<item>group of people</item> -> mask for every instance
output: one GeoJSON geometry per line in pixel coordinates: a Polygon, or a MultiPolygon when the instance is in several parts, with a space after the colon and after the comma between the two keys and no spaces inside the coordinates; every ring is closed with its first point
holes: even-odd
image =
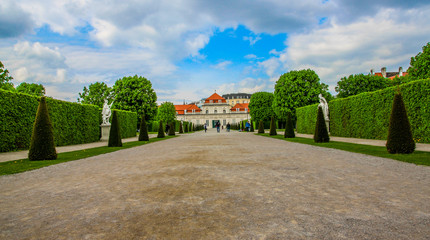
{"type": "MultiPolygon", "coordinates": [[[[221,129],[220,128],[224,129],[223,128],[223,127],[218,120],[215,125],[216,128],[218,133],[219,133],[221,129]]],[[[250,131],[250,127],[251,127],[249,120],[245,125],[245,129],[246,131],[250,131]]],[[[226,128],[227,132],[230,132],[231,127],[230,123],[227,123],[226,128]]],[[[204,127],[205,132],[207,132],[208,127],[206,123],[205,122],[204,127]]]]}

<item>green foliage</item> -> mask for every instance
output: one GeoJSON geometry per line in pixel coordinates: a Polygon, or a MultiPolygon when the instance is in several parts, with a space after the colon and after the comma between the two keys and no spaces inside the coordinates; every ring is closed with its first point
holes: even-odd
{"type": "Polygon", "coordinates": [[[45,97],[41,97],[34,123],[29,152],[28,157],[30,161],[39,160],[55,160],[57,157],[54,140],[53,128],[50,120],[47,106],[45,97]]]}
{"type": "Polygon", "coordinates": [[[412,153],[415,149],[415,143],[413,139],[411,129],[403,99],[401,93],[395,94],[390,117],[390,121],[387,140],[386,146],[388,152],[393,154],[398,153],[408,154],[412,153]]]}
{"type": "MultiPolygon", "coordinates": [[[[375,139],[386,139],[388,130],[391,109],[395,91],[398,87],[391,87],[385,89],[344,98],[332,100],[329,104],[330,118],[330,132],[332,136],[375,139]]],[[[430,79],[413,81],[399,86],[407,110],[413,137],[416,142],[430,143],[430,79]]],[[[317,104],[315,104],[297,109],[297,132],[302,133],[314,134],[316,114],[317,110],[317,104]]]]}
{"type": "Polygon", "coordinates": [[[113,108],[131,111],[136,112],[140,116],[145,112],[145,117],[147,121],[152,119],[156,116],[157,108],[156,102],[157,98],[156,94],[152,88],[152,85],[150,81],[143,77],[136,75],[132,77],[124,77],[116,81],[113,87],[114,94],[115,98],[113,108]]]}
{"type": "Polygon", "coordinates": [[[11,82],[13,78],[14,77],[9,76],[9,71],[6,69],[4,69],[4,66],[2,62],[0,60],[0,89],[8,90],[13,91],[14,89],[13,83],[11,82]]]}
{"type": "Polygon", "coordinates": [[[104,104],[104,100],[107,99],[110,103],[114,97],[112,88],[108,87],[104,82],[96,82],[92,84],[90,84],[88,88],[86,87],[83,88],[83,92],[79,94],[78,102],[95,105],[101,108],[102,108],[104,104]]]}
{"type": "Polygon", "coordinates": [[[291,114],[292,113],[288,113],[287,116],[286,125],[284,134],[284,138],[294,138],[295,136],[294,127],[291,114]]]}
{"type": "Polygon", "coordinates": [[[172,121],[170,124],[170,126],[168,134],[170,136],[174,136],[175,134],[176,124],[175,126],[175,121],[172,121]]]}
{"type": "Polygon", "coordinates": [[[413,79],[425,79],[430,78],[430,42],[422,48],[423,51],[418,53],[415,57],[411,57],[410,66],[408,69],[409,78],[410,77],[413,79]]]}
{"type": "Polygon", "coordinates": [[[180,134],[184,133],[183,128],[183,124],[181,121],[179,124],[179,134],[180,134]]]}
{"type": "Polygon", "coordinates": [[[120,126],[118,117],[118,113],[115,109],[113,112],[113,113],[109,137],[108,146],[109,147],[122,147],[121,134],[120,130],[120,126]]]}
{"type": "Polygon", "coordinates": [[[327,129],[323,113],[321,107],[318,107],[317,118],[315,128],[314,140],[316,143],[329,142],[328,130],[327,129]]]}
{"type": "Polygon", "coordinates": [[[165,136],[164,130],[163,127],[163,121],[161,121],[163,120],[159,121],[158,133],[157,138],[164,138],[165,136]]]}
{"type": "Polygon", "coordinates": [[[271,119],[270,130],[270,134],[269,134],[270,136],[277,135],[277,131],[275,121],[273,116],[271,119]]]}
{"type": "Polygon", "coordinates": [[[254,125],[252,119],[250,122],[250,132],[254,132],[254,125]]]}
{"type": "Polygon", "coordinates": [[[120,128],[121,138],[126,138],[135,137],[136,135],[137,117],[137,113],[128,111],[119,110],[115,109],[114,111],[118,112],[117,113],[120,128]]]}
{"type": "Polygon", "coordinates": [[[359,93],[375,91],[381,89],[387,88],[387,87],[391,86],[391,80],[385,78],[381,76],[371,75],[358,74],[356,75],[351,75],[348,77],[344,77],[338,82],[336,88],[335,86],[335,91],[338,92],[337,97],[342,98],[359,94],[359,93]]]}
{"type": "Polygon", "coordinates": [[[161,120],[165,122],[169,123],[175,120],[176,118],[176,112],[174,104],[170,102],[163,102],[158,109],[157,116],[157,120],[161,120]]]}
{"type": "Polygon", "coordinates": [[[189,123],[188,122],[184,122],[184,132],[187,133],[189,132],[189,125],[188,127],[189,123]]]}
{"type": "Polygon", "coordinates": [[[323,86],[320,82],[318,75],[311,69],[306,69],[308,70],[291,71],[280,76],[279,80],[276,82],[275,87],[274,97],[272,106],[275,113],[278,119],[285,119],[288,112],[291,112],[294,117],[296,108],[304,106],[318,102],[318,95],[323,92],[323,86]]]}
{"type": "Polygon", "coordinates": [[[45,89],[43,85],[42,84],[28,83],[22,82],[24,83],[22,83],[16,87],[16,91],[21,93],[25,93],[31,95],[40,96],[44,96],[45,94],[45,89]]]}
{"type": "Polygon", "coordinates": [[[273,93],[265,92],[257,92],[253,94],[252,95],[250,99],[249,108],[251,118],[255,121],[264,120],[262,121],[270,120],[273,115],[274,117],[274,113],[272,107],[274,97],[273,93]]]}
{"type": "Polygon", "coordinates": [[[148,128],[144,115],[142,115],[139,132],[139,136],[138,140],[141,141],[149,141],[148,128]]]}
{"type": "Polygon", "coordinates": [[[258,133],[261,134],[259,133],[264,133],[265,132],[264,129],[264,125],[262,120],[260,120],[259,123],[258,133]]]}

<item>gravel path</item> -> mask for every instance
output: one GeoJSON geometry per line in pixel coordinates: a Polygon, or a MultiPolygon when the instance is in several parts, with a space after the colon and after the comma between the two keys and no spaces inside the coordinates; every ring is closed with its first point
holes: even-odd
{"type": "Polygon", "coordinates": [[[430,239],[430,168],[401,162],[331,149],[293,143],[254,135],[249,133],[225,132],[219,134],[213,131],[186,134],[176,138],[76,161],[55,165],[24,173],[0,177],[0,239],[430,239]]]}

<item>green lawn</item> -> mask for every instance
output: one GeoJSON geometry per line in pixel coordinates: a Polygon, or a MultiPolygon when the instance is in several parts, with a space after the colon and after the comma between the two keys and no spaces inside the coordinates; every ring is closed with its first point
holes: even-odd
{"type": "Polygon", "coordinates": [[[283,135],[270,136],[266,133],[261,135],[263,136],[275,138],[282,140],[293,142],[300,143],[322,147],[331,148],[352,152],[365,154],[379,157],[388,158],[405,162],[412,163],[419,165],[423,165],[430,166],[430,152],[415,151],[414,153],[410,154],[391,154],[387,152],[386,147],[357,144],[341,142],[331,141],[328,143],[315,143],[313,139],[296,137],[297,138],[284,138],[283,135]]]}
{"type": "Polygon", "coordinates": [[[40,168],[60,163],[77,160],[98,155],[138,146],[163,140],[172,138],[177,136],[167,136],[164,138],[152,138],[148,141],[138,141],[123,143],[123,147],[108,147],[106,146],[93,148],[70,152],[60,153],[59,152],[57,160],[33,161],[29,161],[28,158],[19,160],[4,162],[0,162],[0,175],[5,175],[23,172],[40,168]]]}

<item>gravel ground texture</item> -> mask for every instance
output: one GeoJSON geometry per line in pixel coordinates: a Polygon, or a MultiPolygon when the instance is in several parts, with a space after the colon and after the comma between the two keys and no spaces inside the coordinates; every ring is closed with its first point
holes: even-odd
{"type": "Polygon", "coordinates": [[[247,133],[229,132],[216,133],[212,128],[208,133],[198,132],[163,141],[89,158],[51,166],[28,172],[0,177],[0,239],[430,239],[430,167],[415,165],[392,160],[337,150],[288,142],[247,133]]]}

